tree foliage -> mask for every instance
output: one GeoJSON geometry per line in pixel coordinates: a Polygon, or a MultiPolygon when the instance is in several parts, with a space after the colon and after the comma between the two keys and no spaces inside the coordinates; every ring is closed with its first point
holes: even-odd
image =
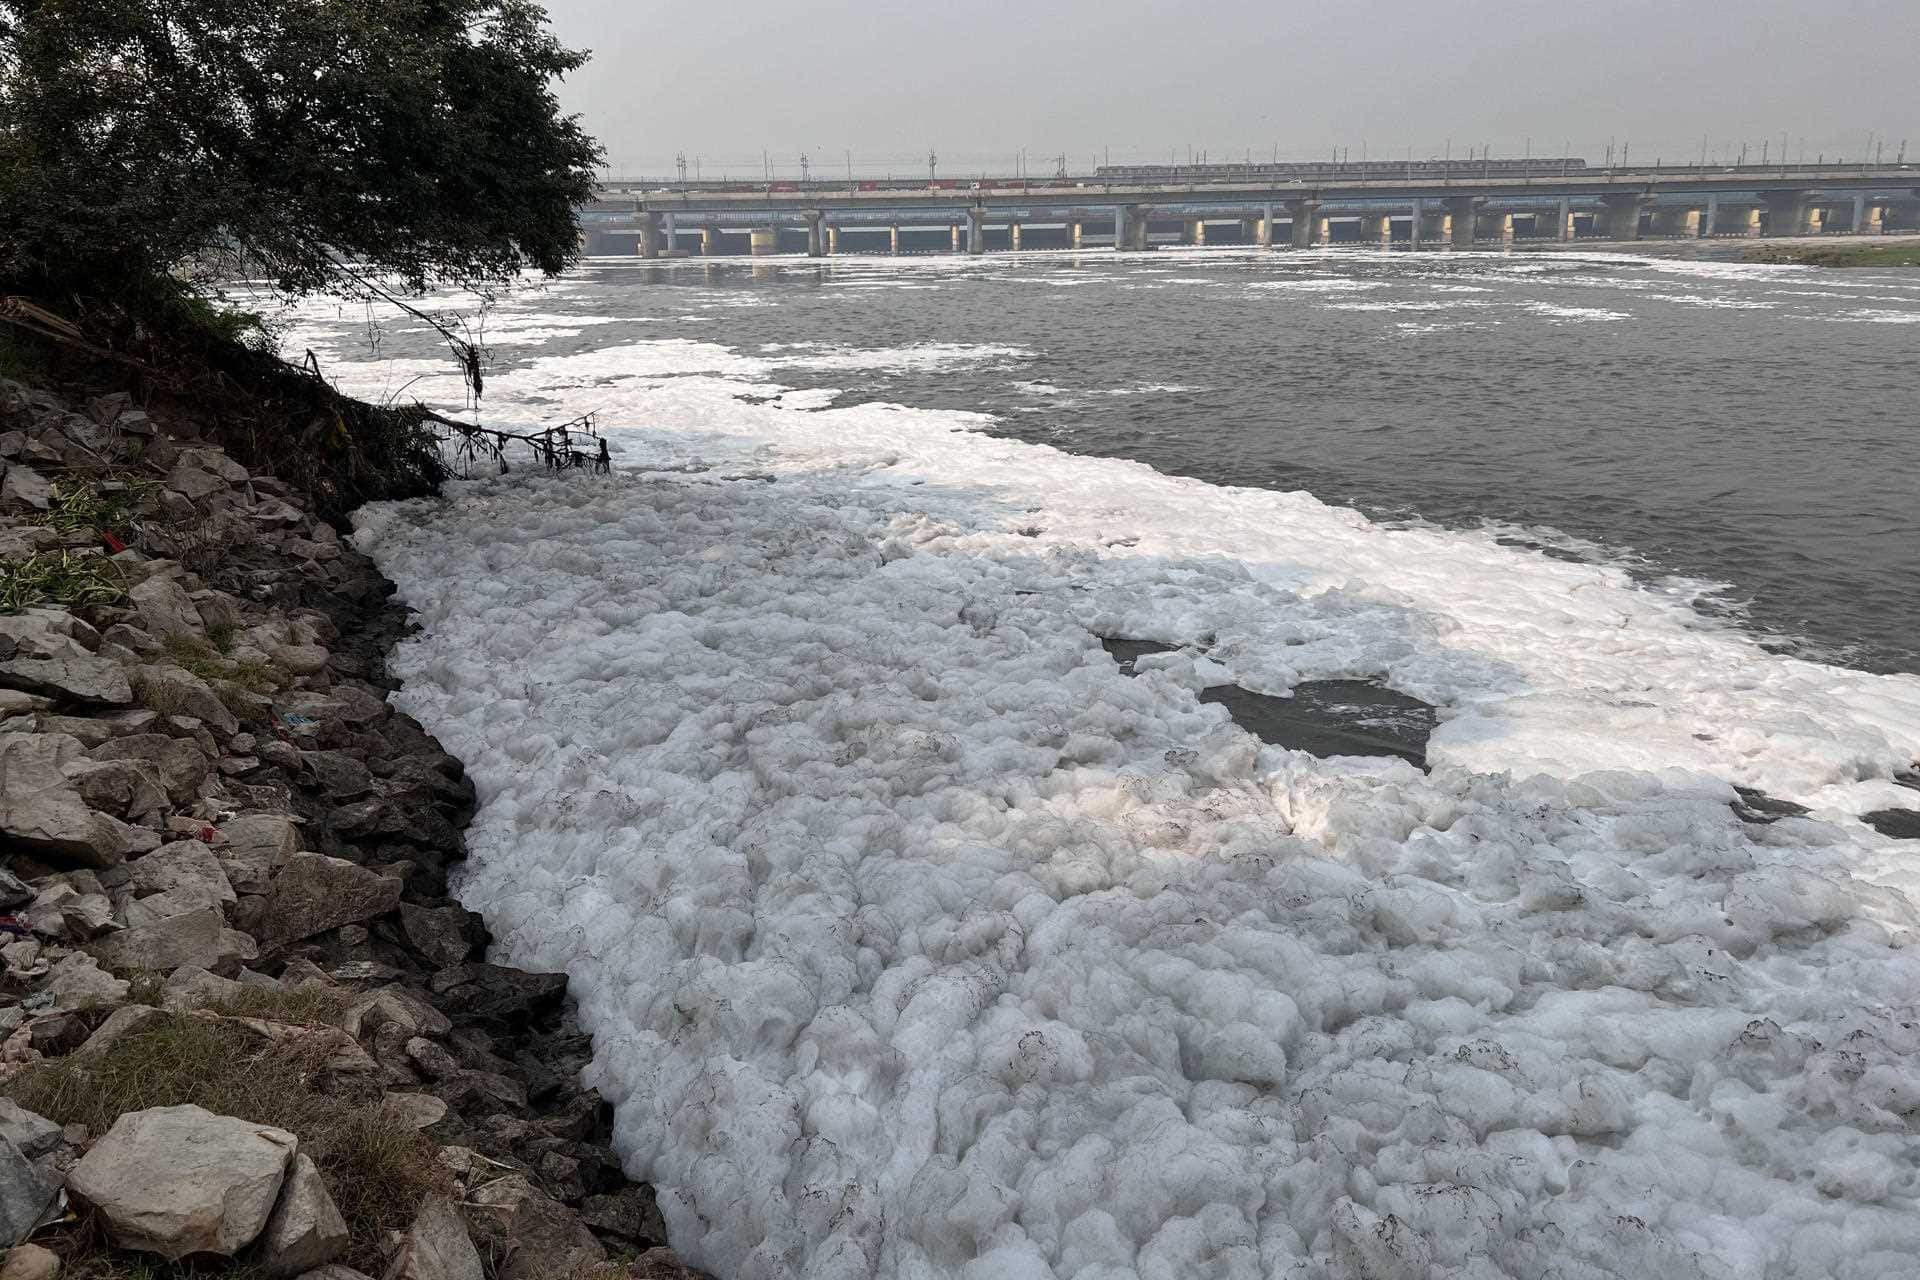
{"type": "Polygon", "coordinates": [[[586,60],[551,36],[544,12],[529,0],[0,0],[0,290],[68,296],[112,292],[213,259],[296,295],[341,285],[344,264],[418,288],[437,281],[475,285],[524,270],[561,271],[577,254],[576,206],[589,197],[599,149],[554,97],[552,83],[586,60]]]}

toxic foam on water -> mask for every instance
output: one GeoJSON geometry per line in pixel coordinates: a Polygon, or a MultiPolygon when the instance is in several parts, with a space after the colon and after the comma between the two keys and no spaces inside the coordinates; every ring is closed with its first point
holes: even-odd
{"type": "Polygon", "coordinates": [[[369,508],[359,532],[423,623],[395,657],[405,701],[471,768],[483,800],[461,889],[514,963],[569,972],[630,1172],[656,1184],[676,1247],[723,1277],[1691,1277],[1750,1280],[1907,1276],[1920,1245],[1920,1151],[1908,1116],[1920,1103],[1913,852],[1851,821],[1920,750],[1920,683],[1779,658],[1605,565],[1560,562],[1471,533],[1386,528],[1305,495],[1224,488],[976,433],[979,417],[860,403],[797,414],[766,402],[773,360],[680,341],[536,360],[495,380],[507,403],[597,408],[615,433],[626,475],[460,485],[452,502],[369,508]],[[1263,748],[1196,693],[1225,679],[1273,693],[1329,676],[1374,676],[1444,707],[1432,771],[1263,748]],[[1816,818],[1746,826],[1728,808],[1730,780],[1816,805],[1816,818]],[[1096,634],[1191,645],[1133,679],[1120,674],[1096,634]]]}

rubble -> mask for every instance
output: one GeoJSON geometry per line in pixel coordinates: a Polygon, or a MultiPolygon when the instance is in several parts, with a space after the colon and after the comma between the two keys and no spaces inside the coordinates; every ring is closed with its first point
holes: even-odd
{"type": "MultiPolygon", "coordinates": [[[[652,1274],[697,1276],[669,1255],[651,1189],[627,1181],[608,1145],[610,1109],[579,1079],[592,1054],[557,974],[530,974],[487,963],[484,923],[446,895],[477,798],[463,768],[416,722],[391,707],[383,656],[407,625],[385,579],[285,484],[249,473],[193,429],[117,394],[93,397],[80,416],[52,395],[0,381],[0,557],[63,548],[125,586],[117,603],[42,603],[0,618],[0,907],[17,926],[0,944],[0,1088],[38,1064],[97,1063],[170,1021],[208,1018],[273,1046],[297,1045],[315,1088],[367,1099],[393,1129],[437,1145],[451,1195],[430,1198],[393,1241],[350,1240],[319,1154],[310,1160],[295,1133],[189,1105],[124,1113],[101,1133],[41,1117],[0,1095],[0,1229],[31,1230],[64,1188],[119,1246],[172,1257],[236,1254],[277,1276],[356,1280],[372,1255],[384,1280],[533,1280],[647,1249],[652,1274]],[[130,528],[76,533],[52,529],[34,496],[137,477],[151,494],[130,528]]],[[[58,1256],[20,1245],[0,1272],[8,1280],[52,1275],[58,1256]]]]}

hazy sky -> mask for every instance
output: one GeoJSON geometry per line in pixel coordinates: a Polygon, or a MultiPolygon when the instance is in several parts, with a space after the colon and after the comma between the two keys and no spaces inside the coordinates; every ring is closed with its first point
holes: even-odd
{"type": "Polygon", "coordinates": [[[706,176],[758,174],[764,148],[780,173],[794,173],[805,150],[817,175],[844,172],[849,148],[857,171],[924,172],[928,147],[940,151],[942,172],[1009,171],[1025,147],[1029,173],[1048,174],[1061,151],[1077,171],[1110,148],[1113,159],[1161,159],[1204,148],[1215,158],[1326,156],[1337,145],[1353,156],[1441,155],[1491,144],[1494,156],[1572,152],[1600,160],[1610,139],[1647,159],[1697,159],[1704,134],[1713,154],[1788,137],[1794,152],[1859,155],[1871,131],[1891,159],[1905,134],[1920,145],[1920,0],[1370,0],[1169,5],[1132,0],[873,4],[834,0],[662,4],[652,0],[546,0],[558,34],[596,55],[561,91],[605,145],[617,172],[669,173],[679,151],[706,176]]]}

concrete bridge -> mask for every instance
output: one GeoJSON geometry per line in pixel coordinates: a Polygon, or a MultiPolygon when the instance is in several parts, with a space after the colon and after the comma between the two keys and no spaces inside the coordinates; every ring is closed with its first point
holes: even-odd
{"type": "Polygon", "coordinates": [[[1161,243],[1224,243],[1303,248],[1332,243],[1464,248],[1524,239],[1633,241],[1645,237],[1870,234],[1920,228],[1920,168],[1854,165],[1722,170],[1691,168],[1401,179],[1377,176],[1132,185],[1091,180],[952,183],[919,188],[775,184],[753,190],[676,187],[618,196],[608,193],[580,213],[589,252],[635,252],[644,257],[724,253],[961,252],[1050,247],[1144,250],[1161,243]]]}

